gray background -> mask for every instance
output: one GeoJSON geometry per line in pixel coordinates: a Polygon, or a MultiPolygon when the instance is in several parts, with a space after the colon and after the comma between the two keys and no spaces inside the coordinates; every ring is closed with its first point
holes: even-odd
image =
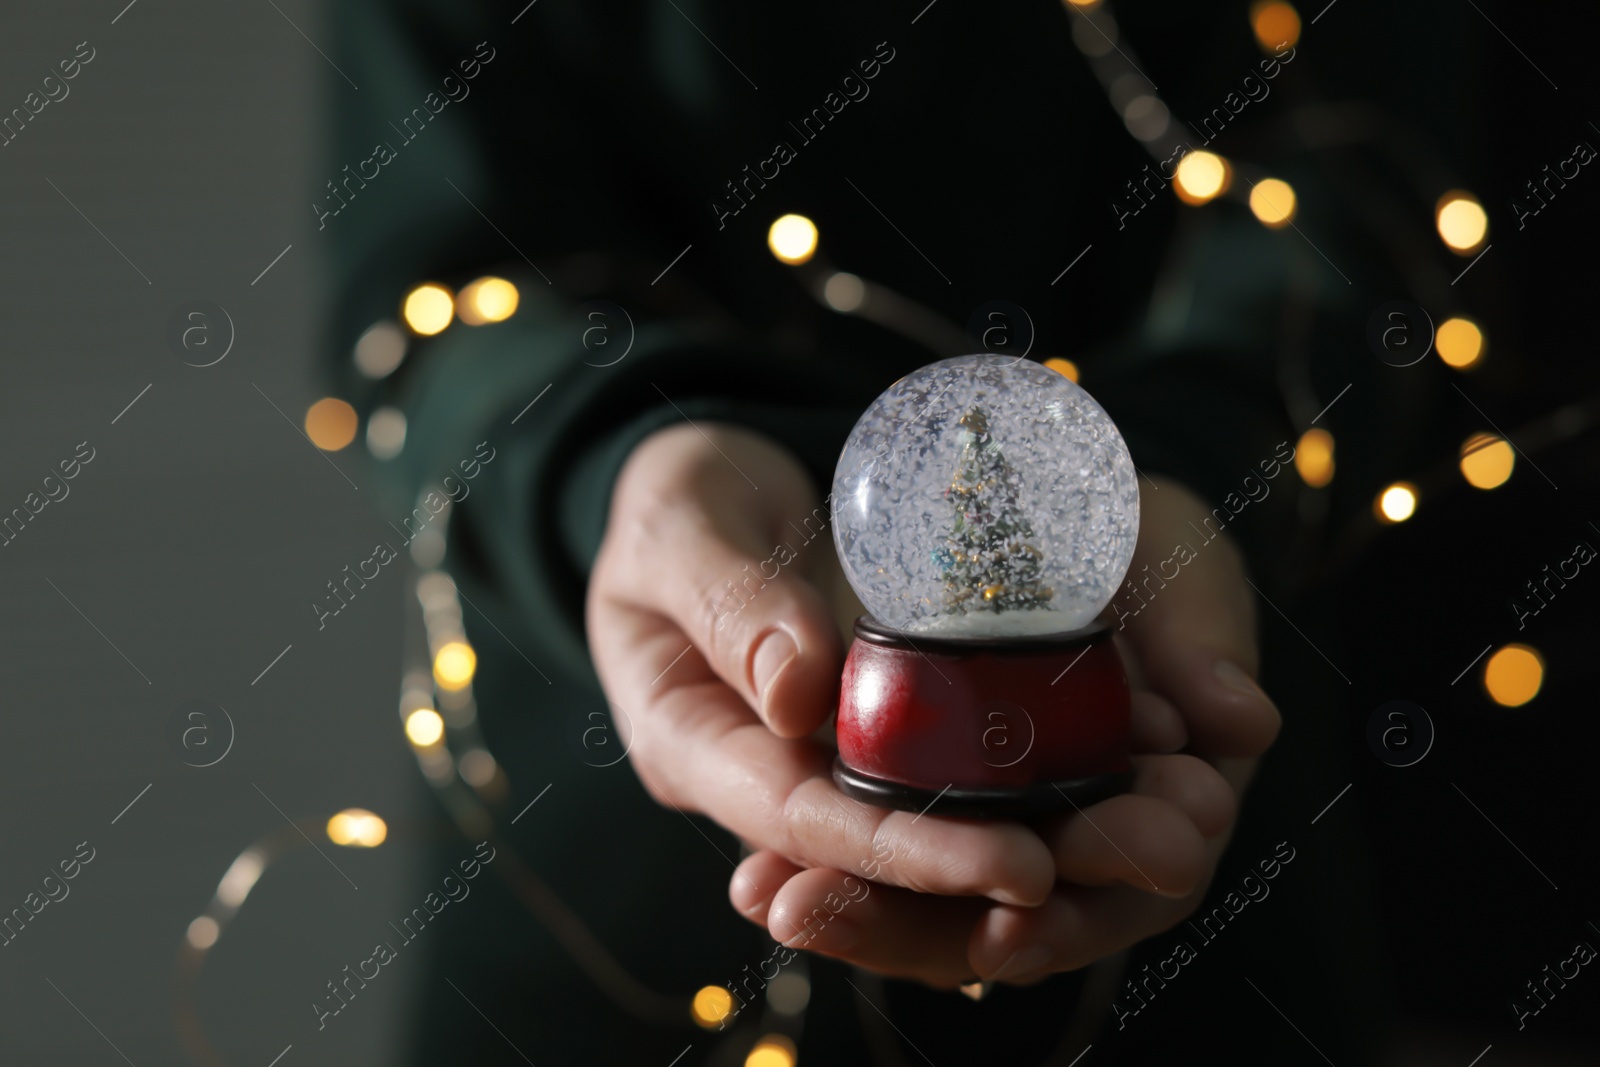
{"type": "MultiPolygon", "coordinates": [[[[0,956],[0,1063],[113,1063],[149,1064],[182,1062],[170,1015],[177,946],[233,857],[255,839],[287,825],[255,786],[296,820],[359,804],[389,818],[392,842],[370,853],[321,845],[359,890],[305,846],[271,867],[205,966],[200,1003],[207,1029],[229,1064],[266,1064],[293,1042],[282,1062],[392,1063],[408,971],[393,967],[320,1034],[309,1005],[342,966],[366,956],[391,917],[409,909],[407,870],[416,853],[399,838],[418,776],[396,724],[403,574],[386,575],[320,634],[307,604],[342,566],[365,556],[382,522],[366,492],[354,490],[252,386],[257,386],[297,423],[320,393],[315,370],[318,235],[308,205],[323,119],[320,95],[344,84],[295,27],[329,51],[318,7],[310,2],[155,0],[54,3],[29,0],[0,15],[0,112],[8,113],[86,39],[98,54],[0,155],[0,319],[4,332],[0,418],[0,511],[8,513],[85,439],[97,451],[61,502],[48,505],[0,555],[0,667],[8,684],[0,756],[0,911],[8,913],[84,840],[97,851],[62,902],[50,904],[0,956]],[[164,340],[169,313],[189,298],[213,299],[232,315],[238,338],[226,360],[205,370],[183,365],[164,340]],[[183,765],[167,743],[175,706],[196,697],[226,706],[238,730],[229,757],[205,770],[183,765]],[[251,682],[289,643],[294,647],[254,687],[251,682]],[[253,287],[250,282],[290,243],[292,249],[253,287]],[[152,787],[114,826],[111,821],[148,784],[152,787]]],[[[360,486],[359,442],[331,458],[360,486]]]]}

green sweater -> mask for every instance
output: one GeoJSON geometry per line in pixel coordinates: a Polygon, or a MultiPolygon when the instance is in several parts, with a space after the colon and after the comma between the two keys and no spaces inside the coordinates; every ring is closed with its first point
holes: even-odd
{"type": "MultiPolygon", "coordinates": [[[[582,598],[618,465],[649,431],[686,418],[741,422],[789,445],[825,492],[843,437],[867,402],[904,372],[948,354],[822,304],[765,247],[769,222],[792,211],[817,221],[819,260],[887,286],[961,328],[995,299],[1026,310],[1034,358],[1068,355],[1122,430],[1142,471],[1177,476],[1231,514],[1268,593],[1280,588],[1275,551],[1296,519],[1292,472],[1246,508],[1240,483],[1277,457],[1346,381],[1369,378],[1380,364],[1349,353],[1389,277],[1314,159],[1274,125],[1307,63],[1290,51],[1267,72],[1241,12],[1126,12],[1122,44],[1157,80],[1190,86],[1166,99],[1181,114],[1223,114],[1181,141],[1247,157],[1297,186],[1300,230],[1267,230],[1237,201],[1184,209],[1164,187],[1162,164],[1129,135],[1073,40],[1079,14],[1052,0],[981,12],[948,0],[918,12],[842,2],[760,9],[712,2],[334,4],[341,79],[329,81],[335,140],[312,206],[331,268],[329,366],[360,413],[397,407],[407,422],[404,449],[375,466],[386,516],[397,519],[487,442],[494,453],[451,518],[448,568],[472,603],[466,625],[481,658],[476,688],[484,730],[513,787],[500,829],[639,980],[684,1002],[701,985],[724,985],[768,956],[771,942],[727,907],[725,887],[738,844],[712,825],[651,804],[624,763],[597,769],[574,739],[605,707],[584,645],[582,598]],[[396,319],[403,295],[423,280],[456,287],[487,273],[514,280],[522,301],[509,321],[412,338],[401,366],[376,381],[357,372],[350,353],[369,326],[396,319]],[[514,828],[508,819],[549,782],[551,794],[514,828]],[[1270,94],[1234,104],[1246,75],[1270,94]]],[[[442,975],[471,974],[476,1005],[536,1062],[671,1062],[735,1062],[729,1038],[638,1021],[591,987],[552,937],[503,891],[459,912],[419,996],[418,1063],[469,1050],[508,1051],[443,984],[442,975]]],[[[939,1062],[1030,1062],[1083,1049],[1060,1045],[1081,988],[1075,975],[1001,993],[980,1005],[892,982],[876,996],[905,1038],[939,1062]]],[[[1270,759],[1235,840],[1241,871],[1289,834],[1275,806],[1320,794],[1294,767],[1275,775],[1272,761],[1315,760],[1338,710],[1320,691],[1270,759]]],[[[843,968],[816,961],[802,1062],[868,1062],[869,1045],[900,1040],[853,1002],[843,968]]],[[[1170,1054],[1223,995],[1196,980],[1124,1028],[1101,1006],[1086,1033],[1114,1056],[1170,1054]]],[[[1336,923],[1304,937],[1302,966],[1347,1002],[1356,941],[1336,923]]],[[[1241,1033],[1223,1041],[1233,1062],[1276,1062],[1296,1046],[1241,1033]]],[[[1330,1024],[1326,1047],[1362,1061],[1364,1030],[1330,1024]]],[[[1307,868],[1349,871],[1346,848],[1329,834],[1307,868]]],[[[1351,440],[1340,469],[1362,470],[1366,443],[1351,440]]],[[[1170,937],[1151,940],[1150,961],[1171,955],[1170,937]]],[[[1225,862],[1219,896],[1239,874],[1225,862]]]]}

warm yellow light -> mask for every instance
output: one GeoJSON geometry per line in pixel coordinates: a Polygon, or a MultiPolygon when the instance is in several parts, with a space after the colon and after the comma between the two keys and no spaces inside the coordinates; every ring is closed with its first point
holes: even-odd
{"type": "Polygon", "coordinates": [[[456,299],[456,310],[462,321],[470,326],[505,321],[516,311],[519,303],[519,292],[514,284],[502,278],[492,276],[480,278],[470,283],[461,290],[456,299]]]}
{"type": "Polygon", "coordinates": [[[1249,198],[1250,209],[1259,221],[1270,228],[1280,228],[1291,223],[1296,212],[1296,196],[1292,187],[1287,182],[1274,178],[1266,178],[1252,188],[1249,198]]]}
{"type": "Polygon", "coordinates": [[[1276,54],[1280,48],[1286,45],[1292,47],[1297,43],[1301,29],[1300,16],[1292,5],[1281,0],[1259,0],[1251,6],[1250,17],[1253,32],[1261,48],[1270,53],[1276,54]]]}
{"type": "Polygon", "coordinates": [[[1484,336],[1479,326],[1471,320],[1457,317],[1448,319],[1437,328],[1435,339],[1435,348],[1442,360],[1449,366],[1462,369],[1472,366],[1482,357],[1484,346],[1484,336]]]}
{"type": "Polygon", "coordinates": [[[437,334],[448,326],[453,316],[455,308],[454,300],[449,290],[436,284],[425,284],[415,288],[408,293],[403,304],[402,316],[409,328],[424,336],[437,334]]]}
{"type": "Polygon", "coordinates": [[[435,656],[433,668],[435,681],[441,688],[453,691],[463,689],[471,682],[475,672],[476,656],[470,645],[460,641],[452,641],[443,645],[435,656]]]}
{"type": "Polygon", "coordinates": [[[705,986],[696,993],[691,1004],[691,1014],[697,1024],[706,1029],[716,1028],[727,1016],[732,1008],[732,996],[726,988],[715,986],[705,986]]]}
{"type": "Polygon", "coordinates": [[[810,260],[816,251],[818,240],[818,230],[811,220],[801,215],[787,214],[774,221],[769,229],[768,245],[774,256],[784,263],[794,265],[802,264],[810,260]]]}
{"type": "Polygon", "coordinates": [[[1407,483],[1397,482],[1385,489],[1376,500],[1376,513],[1381,520],[1392,523],[1404,522],[1413,516],[1418,501],[1415,487],[1407,483]]]}
{"type": "Polygon", "coordinates": [[[326,828],[327,837],[334,844],[347,847],[373,848],[383,843],[387,835],[387,826],[382,818],[365,809],[351,808],[337,813],[329,819],[326,828]]]}
{"type": "Polygon", "coordinates": [[[1478,489],[1493,489],[1505,483],[1512,474],[1515,463],[1515,453],[1509,442],[1493,434],[1479,433],[1468,439],[1463,445],[1461,451],[1460,469],[1467,482],[1478,489]]]}
{"type": "Polygon", "coordinates": [[[1440,237],[1453,250],[1461,254],[1466,254],[1476,251],[1486,236],[1488,221],[1486,213],[1475,197],[1464,191],[1454,190],[1441,197],[1436,208],[1436,224],[1440,237]]]}
{"type": "Polygon", "coordinates": [[[1073,382],[1078,382],[1080,378],[1080,372],[1078,367],[1073,361],[1058,357],[1054,357],[1044,361],[1044,366],[1056,371],[1073,382]]]}
{"type": "Polygon", "coordinates": [[[1302,434],[1297,443],[1294,455],[1294,464],[1297,472],[1309,487],[1320,488],[1330,484],[1335,472],[1334,450],[1335,446],[1333,435],[1324,429],[1313,427],[1302,434]]]}
{"type": "Polygon", "coordinates": [[[1517,707],[1531,701],[1541,689],[1544,673],[1543,661],[1535,649],[1522,644],[1508,644],[1491,655],[1484,668],[1483,683],[1491,699],[1502,706],[1517,707]]]}
{"type": "Polygon", "coordinates": [[[422,708],[411,712],[405,720],[405,731],[410,741],[416,746],[427,747],[437,743],[443,735],[444,725],[442,717],[434,709],[422,708]]]}
{"type": "Polygon", "coordinates": [[[208,949],[215,944],[220,934],[220,926],[213,917],[207,915],[203,915],[193,920],[187,930],[186,939],[193,948],[203,951],[208,949]]]}
{"type": "Polygon", "coordinates": [[[1101,1],[1099,0],[1067,0],[1073,6],[1083,8],[1093,7],[1101,1]]]}
{"type": "Polygon", "coordinates": [[[1204,204],[1225,192],[1231,181],[1231,170],[1225,159],[1211,152],[1197,151],[1185,154],[1179,162],[1175,172],[1173,188],[1181,200],[1192,205],[1204,204]]]}
{"type": "Polygon", "coordinates": [[[781,1035],[773,1034],[762,1038],[749,1053],[745,1061],[745,1067],[793,1067],[796,1062],[796,1050],[792,1041],[781,1035]]]}
{"type": "Polygon", "coordinates": [[[306,435],[316,447],[328,451],[338,451],[349,445],[355,438],[358,426],[358,420],[355,410],[350,404],[339,398],[329,397],[315,402],[307,411],[304,422],[306,435]]]}

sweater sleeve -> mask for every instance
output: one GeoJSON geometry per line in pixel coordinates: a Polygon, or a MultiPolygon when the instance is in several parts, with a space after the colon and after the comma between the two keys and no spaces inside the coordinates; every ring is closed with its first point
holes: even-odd
{"type": "MultiPolygon", "coordinates": [[[[860,410],[896,377],[935,357],[812,305],[828,326],[786,310],[765,279],[744,279],[725,233],[717,250],[684,249],[687,162],[650,147],[612,146],[590,158],[580,148],[615,138],[621,111],[659,106],[589,85],[573,92],[585,64],[571,50],[590,38],[561,22],[579,15],[538,8],[539,32],[509,25],[505,11],[488,4],[413,0],[398,5],[337,5],[338,65],[359,89],[334,79],[329,91],[340,95],[328,181],[313,206],[333,269],[329,369],[367,425],[380,410],[389,428],[403,418],[403,447],[374,464],[386,512],[398,523],[430,492],[459,499],[450,519],[449,567],[497,605],[496,625],[539,642],[576,677],[588,678],[582,621],[583,592],[618,467],[643,436],[674,421],[725,421],[757,429],[795,451],[825,495],[839,448],[860,410]],[[484,274],[511,280],[521,303],[507,320],[473,327],[456,320],[428,336],[401,327],[400,305],[414,286],[431,281],[453,292],[484,274]],[[739,330],[706,292],[754,296],[747,316],[799,323],[763,332],[739,330]],[[404,338],[404,359],[361,370],[351,354],[376,338],[404,338]]],[[[1281,459],[1308,418],[1282,395],[1283,307],[1291,299],[1350,320],[1359,298],[1292,233],[1264,230],[1241,205],[1146,219],[1121,241],[1119,257],[1170,245],[1155,299],[1138,325],[1085,358],[1086,385],[1118,421],[1143,472],[1176,476],[1219,505],[1251,490],[1242,481],[1281,459]]],[[[719,104],[686,107],[675,137],[704,137],[719,104]]],[[[1312,216],[1300,222],[1318,245],[1343,258],[1324,223],[1312,216]]],[[[1325,352],[1306,350],[1303,363],[1321,362],[1325,352]]]]}

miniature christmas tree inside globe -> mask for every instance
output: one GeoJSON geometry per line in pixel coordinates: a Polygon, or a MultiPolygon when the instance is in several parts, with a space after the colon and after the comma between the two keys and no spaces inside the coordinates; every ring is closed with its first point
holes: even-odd
{"type": "Polygon", "coordinates": [[[835,542],[846,576],[877,623],[909,634],[964,639],[1060,634],[1085,627],[1106,607],[1128,568],[1138,532],[1139,498],[1136,470],[1117,428],[1096,401],[1075,382],[1039,364],[1010,357],[981,355],[942,360],[906,376],[881,394],[856,424],[841,455],[832,486],[835,542]]]}

